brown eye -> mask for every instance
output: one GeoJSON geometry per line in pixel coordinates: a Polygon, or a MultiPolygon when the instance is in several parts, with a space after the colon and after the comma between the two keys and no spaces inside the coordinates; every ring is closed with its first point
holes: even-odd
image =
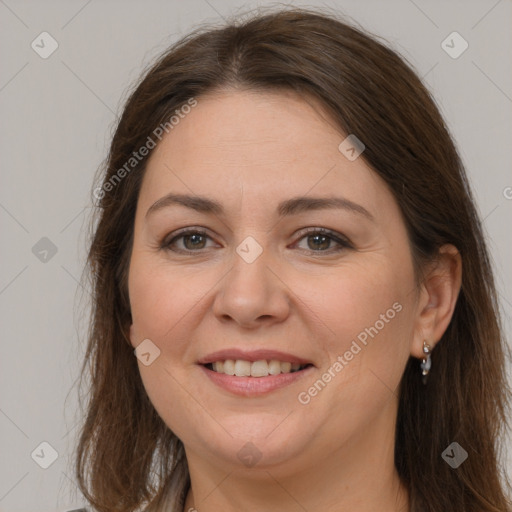
{"type": "Polygon", "coordinates": [[[351,244],[346,240],[332,232],[328,230],[317,228],[308,232],[299,239],[299,241],[306,239],[307,241],[307,247],[302,249],[316,253],[327,252],[338,252],[345,249],[352,248],[351,244]]]}
{"type": "Polygon", "coordinates": [[[200,249],[204,248],[205,237],[201,234],[195,234],[185,235],[179,238],[183,238],[185,248],[189,250],[200,249]]]}
{"type": "Polygon", "coordinates": [[[308,243],[308,247],[313,250],[318,249],[329,249],[330,243],[333,241],[331,237],[324,235],[307,235],[308,243]]]}
{"type": "Polygon", "coordinates": [[[206,232],[195,230],[186,230],[188,231],[183,231],[169,240],[164,241],[161,248],[176,252],[198,252],[206,248],[207,239],[210,239],[206,232]]]}

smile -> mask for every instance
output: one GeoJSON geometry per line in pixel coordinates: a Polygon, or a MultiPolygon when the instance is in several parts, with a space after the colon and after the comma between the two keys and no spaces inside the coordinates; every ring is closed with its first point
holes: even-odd
{"type": "Polygon", "coordinates": [[[300,380],[314,370],[314,365],[285,362],[274,360],[260,360],[251,362],[244,360],[225,360],[225,361],[199,365],[205,376],[217,387],[232,394],[247,398],[262,396],[290,385],[300,380]],[[229,372],[233,371],[238,373],[226,374],[226,365],[229,372]],[[254,376],[252,374],[254,367],[254,376]],[[276,372],[279,367],[279,373],[276,372]]]}
{"type": "Polygon", "coordinates": [[[301,370],[311,365],[305,364],[293,363],[285,361],[273,360],[262,360],[252,361],[227,359],[223,361],[219,361],[205,365],[209,369],[217,373],[239,377],[255,377],[259,378],[271,375],[276,375],[293,373],[301,370]]]}

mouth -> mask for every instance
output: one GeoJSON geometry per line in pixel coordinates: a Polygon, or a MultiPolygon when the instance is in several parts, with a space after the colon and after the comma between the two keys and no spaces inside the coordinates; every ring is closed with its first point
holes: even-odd
{"type": "Polygon", "coordinates": [[[238,359],[226,359],[202,365],[209,370],[221,374],[238,377],[250,377],[259,378],[274,375],[286,374],[300,372],[313,365],[310,363],[303,364],[297,363],[293,363],[289,361],[282,361],[275,359],[266,360],[264,359],[253,361],[238,359]]]}
{"type": "Polygon", "coordinates": [[[270,350],[255,350],[248,352],[237,349],[229,349],[216,352],[201,359],[197,362],[208,379],[217,386],[230,393],[245,397],[254,397],[261,396],[288,386],[303,379],[305,375],[313,371],[316,366],[312,362],[287,353],[270,350]]]}

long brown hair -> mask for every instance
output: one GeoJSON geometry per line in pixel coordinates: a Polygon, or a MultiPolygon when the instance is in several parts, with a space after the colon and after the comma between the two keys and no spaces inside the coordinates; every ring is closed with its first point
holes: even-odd
{"type": "Polygon", "coordinates": [[[462,287],[451,323],[433,353],[433,365],[427,386],[422,386],[417,359],[409,358],[401,383],[395,447],[395,465],[410,493],[411,512],[501,512],[511,510],[505,491],[510,485],[499,463],[501,437],[506,433],[509,392],[505,371],[505,347],[498,314],[499,309],[488,252],[463,166],[451,137],[431,95],[408,64],[385,45],[331,13],[300,9],[286,9],[258,14],[242,22],[231,22],[221,27],[202,27],[176,43],[147,71],[127,101],[116,130],[96,197],[100,199],[88,261],[92,278],[94,304],[82,379],[88,378],[87,407],[76,451],[75,471],[80,488],[93,507],[100,512],[156,510],[170,499],[179,512],[190,483],[183,445],[159,417],[145,392],[127,330],[131,322],[127,282],[137,200],[148,156],[128,167],[126,163],[173,114],[193,98],[198,102],[205,93],[223,89],[288,90],[319,100],[343,134],[354,134],[367,145],[362,157],[387,183],[400,207],[410,238],[413,257],[420,276],[424,264],[435,257],[441,245],[451,243],[461,252],[463,273],[462,287]],[[442,452],[454,441],[467,451],[468,459],[455,471],[441,458],[442,452]]]}

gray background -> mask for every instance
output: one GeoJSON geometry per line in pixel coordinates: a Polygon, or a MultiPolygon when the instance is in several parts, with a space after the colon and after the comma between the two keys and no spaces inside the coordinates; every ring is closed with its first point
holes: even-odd
{"type": "MultiPolygon", "coordinates": [[[[0,210],[1,256],[0,279],[1,342],[0,373],[0,512],[57,512],[80,507],[84,503],[73,482],[71,455],[76,433],[76,391],[73,387],[83,352],[83,338],[89,292],[78,284],[84,263],[86,227],[91,210],[91,192],[94,173],[105,156],[115,120],[129,85],[137,78],[143,66],[167,46],[200,22],[212,22],[267,2],[237,2],[225,0],[124,1],[74,0],[48,2],[0,0],[0,115],[2,120],[0,210]],[[49,32],[60,46],[51,56],[44,60],[30,46],[43,30],[49,32]],[[60,455],[48,469],[41,468],[30,456],[35,449],[40,461],[49,460],[49,450],[38,446],[46,440],[60,455]],[[46,236],[58,251],[53,255],[48,241],[38,242],[46,236]]],[[[512,134],[512,79],[511,75],[512,7],[510,0],[446,1],[399,0],[389,1],[342,0],[327,2],[292,2],[296,5],[335,7],[368,30],[382,36],[411,62],[434,94],[456,140],[473,185],[494,260],[506,332],[510,334],[512,303],[510,292],[512,279],[510,230],[512,207],[511,146],[512,134]],[[440,44],[453,31],[458,31],[470,46],[457,60],[450,57],[440,44]]]]}

